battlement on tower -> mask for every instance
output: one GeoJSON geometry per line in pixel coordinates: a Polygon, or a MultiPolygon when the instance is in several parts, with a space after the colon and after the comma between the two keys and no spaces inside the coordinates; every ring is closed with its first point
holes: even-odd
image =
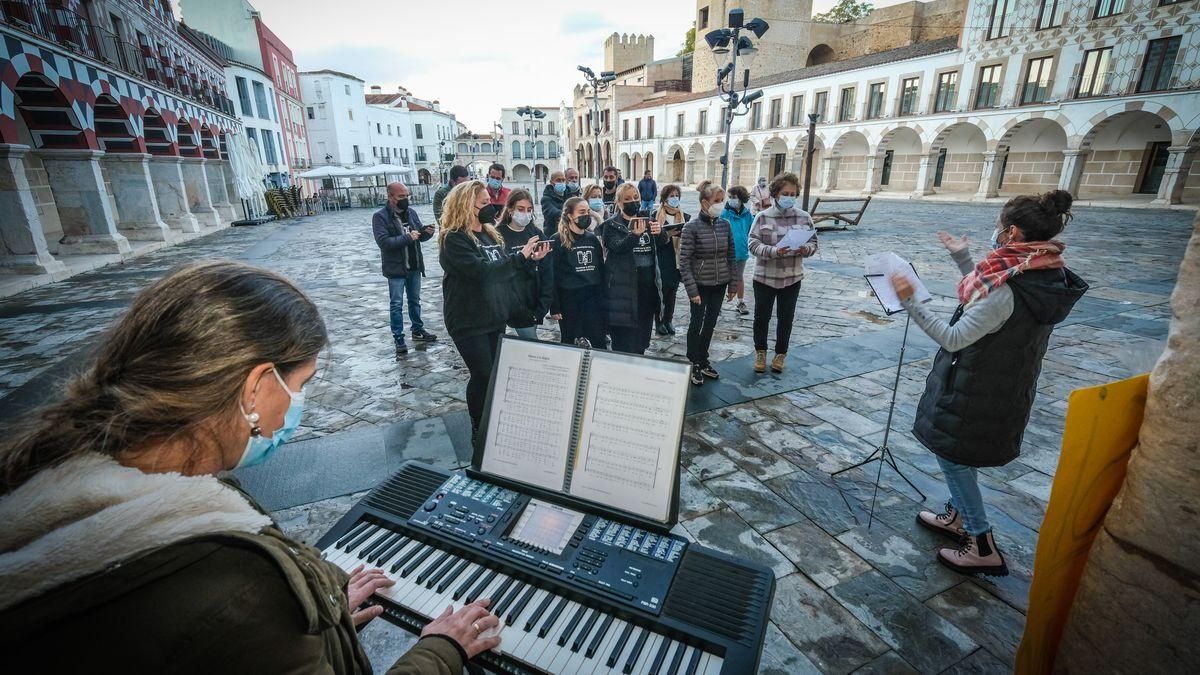
{"type": "Polygon", "coordinates": [[[615,32],[605,40],[604,49],[604,70],[619,72],[642,65],[653,60],[654,50],[654,37],[650,35],[632,34],[619,34],[615,32]]]}

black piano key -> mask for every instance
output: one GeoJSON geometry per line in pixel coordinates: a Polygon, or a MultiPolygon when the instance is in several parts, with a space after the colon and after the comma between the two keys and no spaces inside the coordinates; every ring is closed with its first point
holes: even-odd
{"type": "Polygon", "coordinates": [[[467,592],[468,588],[472,587],[475,582],[487,571],[487,567],[479,566],[455,591],[452,596],[452,599],[457,600],[467,592]]]}
{"type": "Polygon", "coordinates": [[[678,675],[678,671],[681,666],[683,659],[688,647],[685,643],[680,642],[673,656],[666,675],[678,675]]]}
{"type": "Polygon", "coordinates": [[[554,600],[555,596],[548,593],[525,624],[524,629],[525,632],[530,632],[537,623],[552,601],[554,600]]]}
{"type": "Polygon", "coordinates": [[[382,529],[366,538],[363,544],[359,547],[351,547],[351,552],[357,551],[356,555],[360,558],[365,558],[368,552],[386,540],[390,538],[393,533],[386,529],[382,529]]]}
{"type": "Polygon", "coordinates": [[[571,618],[560,635],[557,643],[560,647],[566,645],[578,626],[584,614],[588,611],[587,607],[580,605],[571,618]]]}
{"type": "Polygon", "coordinates": [[[385,565],[411,540],[405,536],[401,536],[385,550],[381,553],[380,557],[376,560],[376,564],[381,567],[385,565]]]}
{"type": "Polygon", "coordinates": [[[363,521],[359,523],[348,531],[346,534],[335,543],[335,548],[343,549],[349,541],[353,539],[367,529],[371,527],[371,523],[363,521]]]}
{"type": "Polygon", "coordinates": [[[520,599],[511,609],[505,618],[505,624],[509,626],[513,625],[517,617],[521,615],[525,608],[536,593],[538,589],[534,586],[530,585],[520,599]]]}
{"type": "Polygon", "coordinates": [[[426,588],[431,589],[460,562],[460,559],[454,556],[447,556],[445,562],[435,571],[431,574],[426,583],[426,588]]]}
{"type": "Polygon", "coordinates": [[[606,634],[611,627],[614,620],[614,616],[608,613],[589,645],[585,654],[585,658],[592,658],[599,647],[606,634]]]}
{"type": "Polygon", "coordinates": [[[432,564],[423,569],[416,579],[416,583],[419,585],[424,583],[437,568],[441,567],[450,556],[449,551],[443,551],[440,556],[437,557],[432,564]]]}
{"type": "Polygon", "coordinates": [[[528,585],[514,579],[513,584],[506,595],[498,600],[493,606],[489,607],[489,611],[498,617],[503,617],[505,611],[515,600],[528,585]]]}
{"type": "MultiPolygon", "coordinates": [[[[651,663],[649,671],[647,675],[659,675],[663,667],[666,657],[669,652],[670,645],[675,644],[672,640],[664,637],[651,663]]],[[[682,644],[679,646],[682,648],[682,644]]]]}
{"type": "Polygon", "coordinates": [[[701,658],[703,654],[702,650],[695,648],[692,653],[691,658],[685,671],[685,675],[695,675],[701,658]]]}
{"type": "Polygon", "coordinates": [[[578,652],[583,646],[594,625],[601,614],[600,610],[592,610],[585,621],[583,627],[577,635],[571,647],[571,652],[578,652]]]}
{"type": "Polygon", "coordinates": [[[472,563],[465,559],[458,563],[456,567],[439,582],[437,584],[436,590],[439,594],[443,592],[460,577],[464,570],[472,563]]]}
{"type": "Polygon", "coordinates": [[[365,530],[357,536],[343,549],[348,552],[351,552],[355,550],[365,541],[369,538],[379,533],[380,529],[376,527],[372,527],[365,530]]]}
{"type": "Polygon", "coordinates": [[[387,537],[382,538],[364,551],[362,556],[367,563],[374,563],[375,559],[395,541],[400,535],[396,533],[389,533],[387,537]]]}
{"type": "Polygon", "coordinates": [[[634,628],[633,623],[627,623],[625,627],[617,641],[606,662],[607,667],[611,668],[615,667],[618,661],[619,657],[623,651],[634,628]]]}
{"type": "Polygon", "coordinates": [[[401,578],[406,578],[427,561],[438,549],[431,546],[426,546],[424,551],[419,554],[405,567],[401,570],[400,574],[401,578]]]}
{"type": "Polygon", "coordinates": [[[419,553],[427,549],[432,550],[427,546],[418,542],[415,546],[411,547],[409,551],[399,558],[393,566],[389,569],[389,573],[394,574],[403,567],[419,553]]]}
{"type": "Polygon", "coordinates": [[[517,583],[515,578],[510,577],[503,581],[490,595],[491,602],[488,608],[492,614],[499,614],[495,608],[498,603],[502,602],[503,598],[506,594],[513,584],[517,583]]]}
{"type": "Polygon", "coordinates": [[[476,584],[464,598],[464,604],[469,604],[476,601],[480,595],[494,580],[499,573],[497,570],[491,570],[483,578],[480,582],[476,584]]]}
{"type": "Polygon", "coordinates": [[[562,597],[538,630],[538,638],[544,638],[552,626],[556,622],[569,601],[566,597],[562,597]]]}
{"type": "Polygon", "coordinates": [[[650,634],[649,629],[641,629],[641,632],[631,650],[622,670],[623,675],[629,675],[637,662],[648,638],[650,634]]]}

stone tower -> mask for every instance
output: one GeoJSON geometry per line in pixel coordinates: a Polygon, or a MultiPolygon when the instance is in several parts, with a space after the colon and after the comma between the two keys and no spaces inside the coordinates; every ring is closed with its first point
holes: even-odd
{"type": "Polygon", "coordinates": [[[728,12],[736,7],[743,10],[745,23],[758,16],[769,23],[769,30],[762,38],[755,41],[759,51],[751,71],[751,78],[765,76],[794,69],[805,64],[797,64],[797,55],[807,55],[810,48],[809,22],[812,14],[812,0],[696,0],[696,49],[693,61],[692,91],[707,91],[716,88],[716,67],[704,35],[711,31],[728,25],[728,12]]]}
{"type": "Polygon", "coordinates": [[[621,72],[644,64],[653,60],[654,54],[654,37],[649,35],[619,34],[615,32],[606,39],[604,49],[604,71],[610,71],[621,72]]]}

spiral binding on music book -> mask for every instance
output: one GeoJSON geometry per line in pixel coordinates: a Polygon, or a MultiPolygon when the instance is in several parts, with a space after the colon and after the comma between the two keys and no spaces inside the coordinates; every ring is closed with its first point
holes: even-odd
{"type": "Polygon", "coordinates": [[[587,388],[590,378],[590,370],[592,359],[592,347],[587,338],[581,337],[576,340],[576,346],[583,348],[584,352],[582,356],[572,419],[572,423],[567,460],[562,491],[569,494],[580,440],[587,388]]]}

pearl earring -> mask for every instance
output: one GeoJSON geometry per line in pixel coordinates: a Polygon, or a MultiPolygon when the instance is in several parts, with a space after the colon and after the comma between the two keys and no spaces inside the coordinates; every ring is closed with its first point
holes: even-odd
{"type": "Polygon", "coordinates": [[[261,436],[262,431],[258,423],[260,419],[260,415],[256,412],[252,412],[246,415],[246,419],[251,425],[251,436],[256,437],[261,436]]]}

